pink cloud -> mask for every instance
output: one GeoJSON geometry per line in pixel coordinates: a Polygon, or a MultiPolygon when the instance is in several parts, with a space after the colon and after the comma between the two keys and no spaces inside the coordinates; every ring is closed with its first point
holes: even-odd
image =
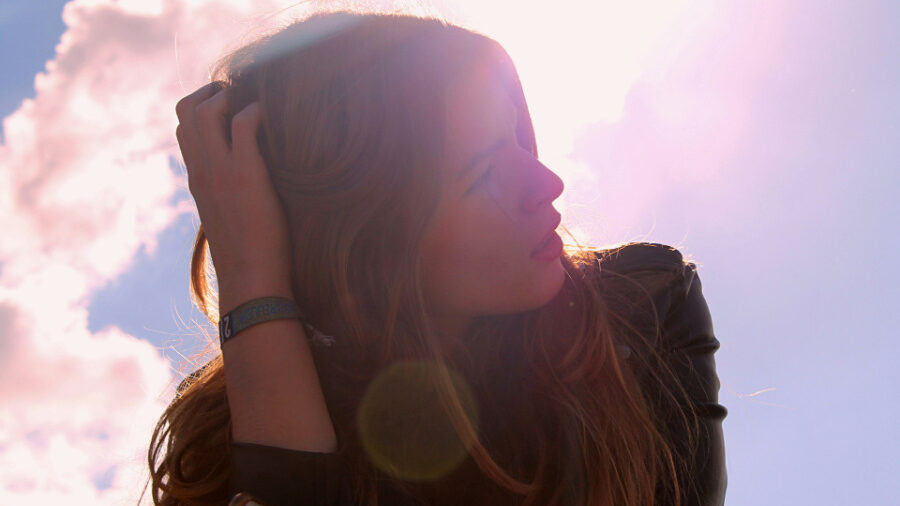
{"type": "MultiPolygon", "coordinates": [[[[730,159],[744,144],[754,116],[755,94],[778,61],[778,47],[785,36],[785,8],[779,5],[749,6],[720,2],[710,6],[701,4],[697,9],[710,9],[694,17],[687,11],[681,21],[672,24],[672,31],[660,39],[641,75],[628,92],[622,117],[615,122],[587,125],[577,136],[572,158],[588,165],[591,170],[580,173],[583,179],[569,186],[568,199],[572,204],[572,221],[583,224],[589,236],[620,240],[647,240],[660,220],[670,219],[665,208],[671,209],[674,215],[682,215],[685,208],[717,209],[745,199],[737,194],[747,189],[730,185],[729,180],[744,176],[736,172],[746,169],[730,163],[730,159]]],[[[674,244],[683,238],[670,238],[674,244]]]]}
{"type": "Polygon", "coordinates": [[[147,1],[76,0],[66,5],[62,15],[67,27],[56,49],[56,56],[35,79],[36,95],[3,120],[5,140],[0,146],[0,265],[0,469],[0,504],[135,504],[146,476],[145,454],[153,424],[171,398],[176,377],[164,356],[151,345],[112,326],[91,334],[86,307],[92,292],[129,269],[141,247],[154,255],[157,236],[181,214],[195,212],[192,202],[172,202],[178,190],[187,187],[184,177],[171,171],[170,158],[180,159],[175,136],[175,101],[206,81],[207,66],[250,29],[254,14],[274,12],[286,2],[147,1]],[[110,482],[102,491],[94,484],[97,480],[110,482]]]}

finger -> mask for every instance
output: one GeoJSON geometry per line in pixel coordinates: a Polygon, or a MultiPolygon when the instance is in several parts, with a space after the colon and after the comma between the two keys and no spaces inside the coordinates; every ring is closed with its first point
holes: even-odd
{"type": "Polygon", "coordinates": [[[176,113],[179,119],[179,125],[176,129],[176,136],[189,177],[192,172],[205,163],[205,156],[195,121],[196,107],[225,85],[220,81],[215,81],[202,87],[180,100],[176,106],[176,113]]]}
{"type": "Polygon", "coordinates": [[[185,128],[180,124],[176,126],[175,134],[182,156],[183,161],[186,168],[192,167],[195,162],[192,158],[192,154],[190,148],[189,150],[185,139],[184,134],[185,128]]]}
{"type": "Polygon", "coordinates": [[[231,149],[226,138],[226,123],[225,118],[227,106],[224,89],[220,91],[198,105],[196,109],[195,129],[207,156],[210,161],[220,160],[229,154],[231,149]]]}
{"type": "Polygon", "coordinates": [[[184,136],[187,130],[181,125],[176,126],[176,135],[181,151],[187,178],[187,183],[190,193],[196,198],[198,189],[203,188],[206,184],[202,176],[198,176],[198,172],[202,174],[208,171],[197,168],[205,165],[206,161],[198,157],[203,155],[197,152],[196,145],[185,141],[184,136]]]}
{"type": "Polygon", "coordinates": [[[189,122],[193,113],[195,107],[215,94],[215,93],[224,88],[224,82],[220,81],[213,81],[199,88],[190,94],[180,99],[175,108],[177,117],[181,123],[189,122]]]}
{"type": "Polygon", "coordinates": [[[180,123],[176,128],[176,136],[182,156],[188,181],[188,185],[192,193],[198,182],[203,182],[203,175],[209,171],[206,168],[208,162],[202,147],[197,139],[195,129],[191,128],[187,128],[180,123]],[[193,137],[194,141],[187,140],[193,137]]]}
{"type": "Polygon", "coordinates": [[[242,170],[252,170],[265,167],[264,162],[260,153],[257,138],[257,134],[261,120],[261,109],[259,103],[254,101],[236,114],[232,120],[232,151],[242,170]]]}

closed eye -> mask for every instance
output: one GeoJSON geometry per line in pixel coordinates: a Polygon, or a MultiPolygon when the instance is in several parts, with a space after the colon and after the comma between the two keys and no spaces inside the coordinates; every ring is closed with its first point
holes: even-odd
{"type": "Polygon", "coordinates": [[[492,163],[479,178],[473,184],[466,192],[465,195],[467,195],[470,193],[486,180],[494,168],[492,163]]]}

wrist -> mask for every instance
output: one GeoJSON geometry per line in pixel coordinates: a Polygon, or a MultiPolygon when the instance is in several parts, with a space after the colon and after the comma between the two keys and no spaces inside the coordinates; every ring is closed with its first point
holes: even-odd
{"type": "Polygon", "coordinates": [[[218,281],[219,306],[220,314],[223,314],[250,300],[261,297],[282,297],[295,300],[288,276],[278,277],[249,276],[241,278],[229,278],[218,281]]]}
{"type": "Polygon", "coordinates": [[[219,329],[220,345],[224,348],[224,343],[244,330],[259,324],[274,320],[287,319],[306,319],[304,312],[290,299],[277,296],[267,296],[250,300],[241,304],[235,309],[222,315],[218,325],[219,329]]]}

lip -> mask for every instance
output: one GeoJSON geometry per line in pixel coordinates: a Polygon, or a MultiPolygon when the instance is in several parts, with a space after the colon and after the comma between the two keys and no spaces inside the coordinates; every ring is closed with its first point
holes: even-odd
{"type": "Polygon", "coordinates": [[[554,232],[551,236],[547,244],[534,252],[530,257],[534,260],[546,263],[547,262],[551,262],[559,257],[563,249],[563,244],[559,235],[554,232]]]}
{"type": "Polygon", "coordinates": [[[536,243],[535,247],[531,253],[532,255],[541,249],[540,246],[545,241],[551,238],[555,233],[556,228],[558,227],[561,221],[561,216],[559,212],[555,212],[555,216],[552,221],[552,226],[549,227],[543,235],[536,243]]]}

